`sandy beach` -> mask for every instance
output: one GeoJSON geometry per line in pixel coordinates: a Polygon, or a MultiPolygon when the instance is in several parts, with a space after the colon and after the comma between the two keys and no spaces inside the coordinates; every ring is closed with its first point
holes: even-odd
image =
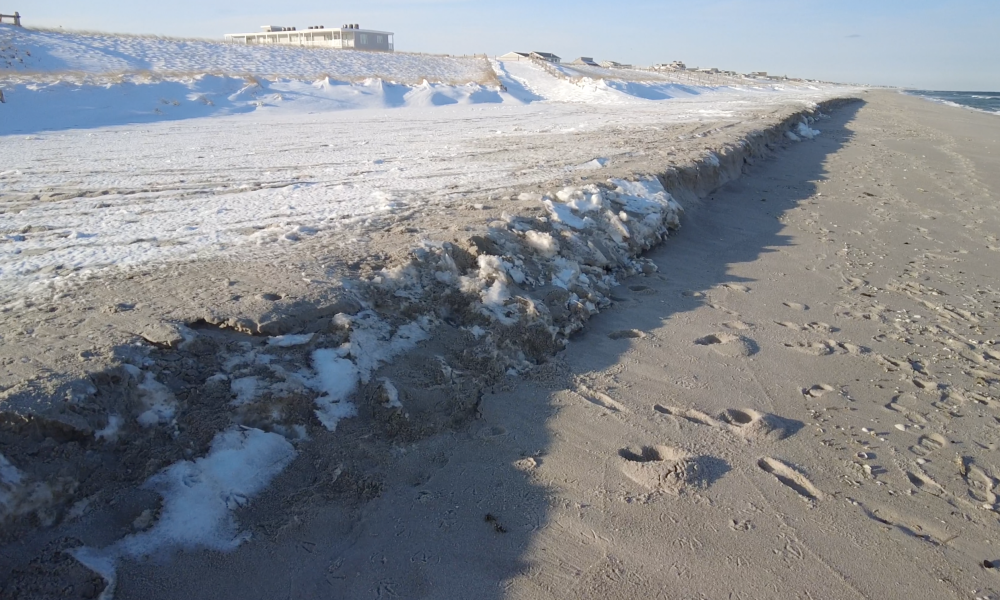
{"type": "MultiPolygon", "coordinates": [[[[997,547],[1000,471],[1000,286],[995,259],[1000,251],[1000,121],[996,116],[940,105],[892,91],[867,91],[862,100],[831,109],[815,139],[774,146],[766,157],[734,168],[744,174],[700,199],[663,185],[685,205],[680,229],[644,256],[654,265],[608,291],[612,304],[572,335],[565,349],[535,348],[542,364],[481,390],[439,358],[469,342],[455,333],[434,335],[377,373],[399,384],[401,404],[421,416],[421,427],[400,419],[384,385],[361,386],[357,417],[343,421],[335,436],[317,428],[297,456],[251,503],[237,501],[236,520],[251,539],[229,552],[183,551],[119,563],[114,598],[1000,598],[1000,551],[997,547]]],[[[159,502],[153,490],[135,488],[74,522],[7,542],[0,551],[3,593],[16,597],[96,597],[103,583],[65,551],[81,546],[106,547],[126,533],[148,528],[159,502]]],[[[350,309],[340,296],[324,299],[332,308],[315,319],[350,309]]],[[[176,311],[210,300],[221,292],[205,289],[176,311]]],[[[228,333],[207,327],[198,334],[224,344],[228,333]]],[[[165,466],[140,455],[150,473],[165,466]]],[[[242,285],[263,287],[245,272],[242,285]]],[[[288,409],[309,414],[310,402],[288,409]]]]}
{"type": "Polygon", "coordinates": [[[364,428],[345,429],[357,445],[340,463],[312,464],[305,454],[238,518],[255,537],[232,553],[198,552],[123,564],[115,597],[468,598],[998,598],[997,500],[1000,361],[997,272],[1000,123],[995,117],[935,104],[891,92],[869,92],[860,103],[835,110],[817,140],[780,151],[697,204],[687,204],[682,230],[649,255],[659,272],[621,282],[612,308],[590,320],[564,351],[522,378],[509,378],[483,396],[470,423],[378,455],[379,491],[366,494],[362,480],[339,486],[351,463],[368,450],[364,428]],[[297,502],[286,493],[312,477],[311,502],[297,502]]]}

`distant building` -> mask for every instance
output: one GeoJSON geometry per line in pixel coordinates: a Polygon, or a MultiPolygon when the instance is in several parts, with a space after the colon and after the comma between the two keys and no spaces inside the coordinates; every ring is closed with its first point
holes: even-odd
{"type": "Polygon", "coordinates": [[[394,34],[390,32],[361,29],[358,24],[349,24],[337,29],[328,29],[321,25],[309,27],[305,30],[299,30],[295,27],[277,26],[270,25],[262,26],[260,33],[247,33],[225,34],[225,40],[230,43],[250,45],[286,45],[390,52],[394,51],[394,34]]]}
{"type": "Polygon", "coordinates": [[[687,69],[685,63],[678,61],[674,61],[668,64],[664,63],[658,64],[653,66],[653,70],[664,71],[682,71],[687,69]]]}
{"type": "Polygon", "coordinates": [[[600,66],[597,62],[595,62],[593,58],[589,57],[580,57],[568,64],[575,65],[600,66]]]}
{"type": "Polygon", "coordinates": [[[540,59],[548,62],[557,64],[561,62],[561,58],[558,56],[548,52],[532,51],[530,55],[534,58],[540,59]]]}
{"type": "Polygon", "coordinates": [[[625,64],[610,60],[600,61],[599,65],[602,67],[611,69],[613,68],[624,69],[628,69],[632,68],[632,65],[625,64]]]}
{"type": "Polygon", "coordinates": [[[499,60],[528,60],[531,53],[527,52],[515,52],[509,52],[496,58],[499,60]]]}
{"type": "Polygon", "coordinates": [[[526,52],[513,51],[497,57],[498,60],[528,60],[533,59],[546,61],[552,63],[561,63],[561,58],[551,53],[538,51],[526,52]]]}

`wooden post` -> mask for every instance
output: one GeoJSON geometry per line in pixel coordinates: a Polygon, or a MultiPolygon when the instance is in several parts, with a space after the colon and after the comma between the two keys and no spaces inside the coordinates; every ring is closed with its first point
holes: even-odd
{"type": "Polygon", "coordinates": [[[14,16],[14,24],[17,28],[21,26],[20,19],[20,13],[15,11],[14,16]]]}

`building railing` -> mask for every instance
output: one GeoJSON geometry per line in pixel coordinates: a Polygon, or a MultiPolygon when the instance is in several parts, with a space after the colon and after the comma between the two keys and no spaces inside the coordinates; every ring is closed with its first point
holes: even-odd
{"type": "Polygon", "coordinates": [[[0,14],[0,23],[3,23],[4,18],[12,19],[14,26],[22,27],[21,22],[21,16],[18,11],[12,15],[8,15],[0,14]]]}

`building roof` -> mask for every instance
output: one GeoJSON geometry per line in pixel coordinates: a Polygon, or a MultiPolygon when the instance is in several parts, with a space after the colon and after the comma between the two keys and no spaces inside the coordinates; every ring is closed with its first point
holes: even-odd
{"type": "Polygon", "coordinates": [[[560,57],[551,53],[538,51],[532,51],[531,54],[536,55],[544,59],[549,60],[555,59],[556,60],[560,60],[560,57]]]}

